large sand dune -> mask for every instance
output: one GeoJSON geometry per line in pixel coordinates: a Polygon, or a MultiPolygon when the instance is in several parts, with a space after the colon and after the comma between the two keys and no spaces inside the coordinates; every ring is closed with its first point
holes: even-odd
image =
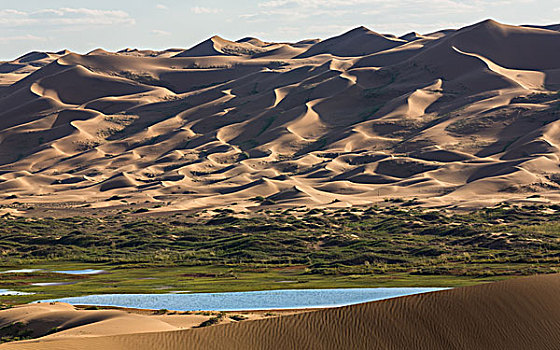
{"type": "MultiPolygon", "coordinates": [[[[0,349],[24,350],[29,349],[159,349],[163,350],[182,349],[466,349],[557,349],[560,339],[560,275],[555,275],[522,278],[497,283],[404,297],[389,300],[273,318],[228,324],[205,328],[124,335],[78,338],[72,333],[57,337],[49,336],[38,340],[2,345],[0,349]]],[[[133,330],[136,325],[130,324],[129,331],[133,330]]]]}
{"type": "Polygon", "coordinates": [[[503,201],[560,201],[559,135],[560,101],[560,33],[554,25],[542,27],[510,26],[489,20],[459,29],[426,34],[411,33],[398,38],[361,27],[327,40],[306,40],[296,43],[268,43],[252,37],[231,41],[215,36],[191,48],[160,51],[127,49],[114,53],[98,49],[84,55],[67,52],[33,52],[0,65],[0,187],[2,205],[16,202],[47,206],[78,207],[89,203],[95,208],[123,205],[119,198],[160,211],[204,208],[231,205],[239,209],[275,205],[339,206],[372,204],[390,197],[418,198],[428,205],[480,206],[503,201]]]}

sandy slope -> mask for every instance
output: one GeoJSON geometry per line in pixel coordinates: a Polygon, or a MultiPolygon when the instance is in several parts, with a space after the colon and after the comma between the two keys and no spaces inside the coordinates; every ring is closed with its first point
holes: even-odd
{"type": "Polygon", "coordinates": [[[230,206],[240,209],[260,209],[259,196],[270,199],[264,203],[282,205],[333,206],[368,205],[392,197],[418,198],[427,205],[480,206],[503,201],[522,202],[539,193],[541,202],[560,202],[559,142],[557,132],[560,113],[560,33],[554,25],[541,28],[509,26],[489,20],[459,29],[426,34],[410,33],[398,38],[361,27],[327,40],[306,40],[296,43],[268,43],[252,37],[231,41],[215,36],[191,48],[160,51],[127,49],[114,53],[98,49],[84,55],[67,52],[33,52],[0,66],[0,204],[31,203],[37,208],[76,208],[89,204],[95,209],[133,203],[160,211],[230,206]]]}
{"type": "Polygon", "coordinates": [[[555,349],[560,341],[560,279],[559,274],[516,279],[503,282],[393,299],[377,302],[294,315],[190,330],[88,338],[54,338],[3,345],[0,349],[96,349],[103,347],[109,349],[286,349],[555,349]]]}
{"type": "MultiPolygon", "coordinates": [[[[0,333],[4,335],[4,328],[17,323],[24,323],[27,330],[31,331],[30,336],[34,338],[41,337],[41,341],[47,341],[70,338],[97,337],[111,335],[134,334],[150,332],[163,332],[176,330],[196,328],[203,322],[208,320],[217,314],[209,314],[178,312],[168,312],[162,313],[158,311],[148,310],[110,308],[105,310],[97,310],[77,309],[73,306],[65,303],[38,303],[36,304],[19,305],[5,310],[0,310],[0,333]]],[[[266,312],[252,311],[254,312],[225,313],[217,324],[225,324],[241,322],[230,317],[242,315],[247,320],[256,320],[268,317],[266,312]]],[[[304,310],[284,310],[275,311],[275,315],[287,315],[307,312],[304,310]]]]}
{"type": "Polygon", "coordinates": [[[57,328],[62,330],[47,337],[92,336],[111,334],[133,333],[174,330],[181,328],[189,328],[209,318],[204,316],[194,316],[182,327],[172,325],[161,319],[126,313],[122,311],[110,310],[77,310],[69,304],[55,303],[51,304],[36,304],[20,306],[0,312],[0,322],[3,326],[15,322],[23,322],[32,330],[34,336],[44,335],[52,329],[57,328]]]}

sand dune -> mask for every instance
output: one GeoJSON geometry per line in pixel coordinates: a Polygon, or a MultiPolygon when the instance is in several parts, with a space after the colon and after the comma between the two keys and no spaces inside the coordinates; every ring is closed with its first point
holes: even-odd
{"type": "MultiPolygon", "coordinates": [[[[131,314],[122,311],[104,310],[97,311],[77,310],[69,304],[55,303],[51,304],[37,304],[20,306],[1,312],[0,321],[3,326],[16,322],[24,322],[33,332],[33,336],[41,336],[50,332],[54,333],[47,338],[52,338],[80,336],[98,336],[110,334],[120,334],[127,333],[131,330],[138,333],[143,332],[166,331],[179,329],[179,327],[173,326],[158,318],[151,318],[146,316],[131,314]],[[51,331],[56,328],[57,332],[51,331]]],[[[193,317],[191,325],[197,325],[208,317],[193,317]]],[[[186,326],[180,328],[191,328],[186,326]]]]}
{"type": "MultiPolygon", "coordinates": [[[[555,349],[560,339],[560,302],[557,296],[560,291],[560,275],[547,275],[522,278],[502,282],[398,298],[376,302],[267,319],[228,324],[205,328],[174,331],[158,331],[129,335],[101,336],[86,338],[75,338],[73,333],[60,333],[59,337],[50,336],[37,340],[1,345],[0,349],[97,349],[102,347],[109,349],[241,349],[555,349]]],[[[106,329],[101,321],[98,329],[106,329]]]]}
{"type": "Polygon", "coordinates": [[[273,43],[250,37],[232,41],[215,36],[189,49],[149,50],[126,49],[113,53],[98,49],[84,55],[68,52],[33,52],[0,65],[0,189],[0,204],[22,203],[42,207],[60,207],[68,197],[69,208],[86,204],[109,209],[118,203],[106,200],[116,195],[130,195],[130,203],[159,207],[155,211],[198,209],[235,204],[237,208],[257,209],[256,195],[270,199],[261,205],[349,206],[375,204],[390,196],[419,199],[425,205],[452,204],[467,207],[492,204],[503,201],[519,202],[537,193],[544,202],[560,201],[559,169],[546,163],[560,159],[557,134],[560,100],[560,34],[556,27],[512,26],[488,20],[463,28],[424,34],[412,32],[399,38],[360,27],[328,40],[305,40],[295,43],[273,43]]]}
{"type": "MultiPolygon", "coordinates": [[[[0,311],[0,328],[8,327],[16,323],[24,324],[31,337],[49,341],[59,339],[83,337],[98,337],[110,335],[135,334],[150,332],[162,332],[176,330],[196,328],[203,322],[217,315],[209,313],[205,315],[201,313],[169,312],[129,309],[115,309],[99,310],[77,309],[71,305],[63,303],[39,303],[37,304],[20,305],[12,308],[0,311]]],[[[255,320],[264,318],[264,312],[243,312],[245,320],[255,320]]],[[[236,322],[234,319],[230,318],[231,314],[224,314],[219,323],[224,324],[236,322]]],[[[299,313],[304,311],[288,311],[279,312],[283,315],[299,313]]]]}
{"type": "Polygon", "coordinates": [[[346,57],[353,56],[362,56],[382,51],[401,45],[406,42],[405,40],[386,36],[376,33],[364,27],[360,27],[352,30],[339,36],[322,41],[314,45],[298,57],[303,58],[323,54],[330,54],[336,56],[346,57]]]}

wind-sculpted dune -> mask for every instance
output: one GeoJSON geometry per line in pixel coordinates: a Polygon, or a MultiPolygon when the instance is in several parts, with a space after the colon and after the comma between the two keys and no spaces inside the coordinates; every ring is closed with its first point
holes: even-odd
{"type": "Polygon", "coordinates": [[[127,203],[150,203],[161,211],[227,206],[252,209],[268,205],[344,206],[373,204],[390,197],[414,198],[429,205],[485,206],[504,201],[560,201],[559,135],[560,103],[560,33],[557,27],[511,26],[489,20],[463,28],[427,34],[410,33],[401,37],[379,34],[362,27],[326,40],[305,40],[295,43],[268,43],[252,37],[231,41],[215,36],[188,50],[144,51],[128,49],[113,53],[98,49],[84,55],[67,52],[33,52],[0,66],[0,203],[32,203],[36,205],[109,207],[127,203]]]}

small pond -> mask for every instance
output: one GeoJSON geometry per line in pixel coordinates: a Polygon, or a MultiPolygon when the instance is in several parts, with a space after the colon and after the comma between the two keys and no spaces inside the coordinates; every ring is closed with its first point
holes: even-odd
{"type": "Polygon", "coordinates": [[[0,271],[0,273],[4,274],[13,273],[32,273],[40,271],[43,271],[40,269],[16,269],[12,270],[0,271]]]}
{"type": "Polygon", "coordinates": [[[61,274],[80,275],[88,275],[105,273],[105,270],[88,269],[85,269],[81,270],[66,270],[53,271],[51,272],[61,274]]]}
{"type": "Polygon", "coordinates": [[[31,295],[36,293],[32,293],[16,291],[4,289],[0,289],[0,296],[14,296],[27,295],[31,295]]]}

